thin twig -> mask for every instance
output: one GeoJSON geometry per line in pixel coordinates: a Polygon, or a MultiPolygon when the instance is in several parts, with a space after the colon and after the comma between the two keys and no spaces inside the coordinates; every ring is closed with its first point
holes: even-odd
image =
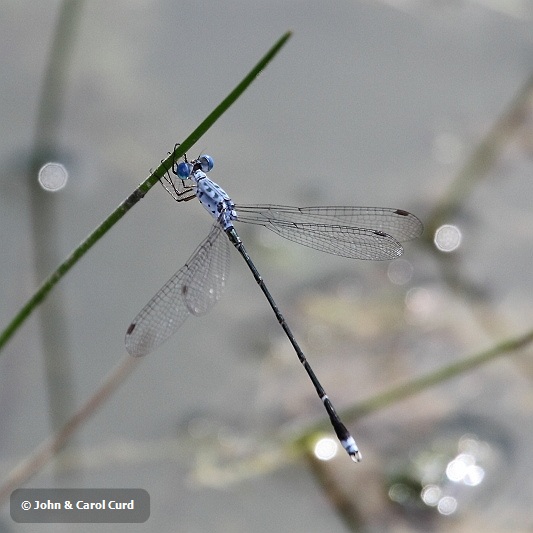
{"type": "Polygon", "coordinates": [[[14,468],[0,487],[0,502],[8,498],[13,490],[19,487],[43,468],[61,449],[79,428],[84,423],[96,412],[124,381],[142,359],[124,356],[113,370],[106,377],[98,389],[67,421],[57,432],[41,443],[30,456],[23,460],[18,466],[14,468]]]}
{"type": "Polygon", "coordinates": [[[435,230],[445,221],[450,219],[469,196],[477,181],[483,178],[493,167],[496,160],[528,116],[527,110],[531,103],[533,95],[533,74],[521,88],[514,98],[470,156],[455,178],[449,185],[445,193],[425,222],[426,229],[425,234],[426,239],[432,241],[435,230]]]}
{"type": "Polygon", "coordinates": [[[98,240],[135,205],[154,184],[164,175],[172,161],[181,156],[192,146],[237,99],[275,56],[290,37],[292,32],[286,32],[278,41],[235,88],[176,149],[154,172],[126,199],[81,243],[47,279],[10,322],[0,335],[0,350],[20,327],[36,307],[42,302],[57,283],[98,240]]]}

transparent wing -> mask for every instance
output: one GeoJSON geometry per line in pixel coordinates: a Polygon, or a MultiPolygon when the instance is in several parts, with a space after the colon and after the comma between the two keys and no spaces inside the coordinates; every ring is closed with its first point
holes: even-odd
{"type": "Polygon", "coordinates": [[[266,204],[267,205],[237,205],[236,209],[239,214],[239,221],[260,224],[267,226],[271,221],[281,220],[287,222],[348,226],[380,231],[390,235],[400,242],[404,242],[420,236],[423,230],[423,226],[420,220],[414,215],[404,210],[392,208],[339,206],[301,207],[286,206],[266,204]]]}
{"type": "Polygon", "coordinates": [[[198,247],[188,261],[156,294],[145,306],[129,326],[125,338],[126,349],[132,356],[142,356],[151,352],[176,332],[190,314],[198,316],[206,313],[221,297],[229,271],[230,244],[218,222],[215,222],[208,236],[198,247]]]}
{"type": "Polygon", "coordinates": [[[288,223],[277,221],[264,226],[272,231],[287,239],[323,252],[350,258],[372,260],[389,260],[401,256],[403,252],[403,247],[398,241],[388,234],[378,231],[346,226],[305,223],[288,223]]]}
{"type": "Polygon", "coordinates": [[[283,237],[303,245],[322,251],[350,258],[377,260],[395,259],[404,252],[400,243],[417,237],[422,233],[423,227],[419,219],[407,211],[389,208],[349,207],[342,206],[310,207],[301,208],[288,206],[270,205],[237,205],[238,221],[261,225],[283,237]]]}

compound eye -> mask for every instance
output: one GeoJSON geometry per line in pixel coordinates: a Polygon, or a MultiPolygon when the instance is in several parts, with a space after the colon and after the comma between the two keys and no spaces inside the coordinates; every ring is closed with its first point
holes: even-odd
{"type": "Polygon", "coordinates": [[[205,154],[200,156],[198,160],[201,166],[201,170],[204,172],[208,172],[212,169],[214,165],[214,161],[212,157],[208,155],[205,154]]]}
{"type": "Polygon", "coordinates": [[[192,170],[192,165],[189,165],[191,164],[184,162],[182,162],[177,165],[177,171],[176,173],[180,179],[184,180],[189,178],[190,175],[192,170]]]}

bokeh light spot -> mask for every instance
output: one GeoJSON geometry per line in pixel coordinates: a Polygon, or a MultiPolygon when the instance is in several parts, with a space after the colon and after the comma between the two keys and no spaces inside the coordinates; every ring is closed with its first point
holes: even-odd
{"type": "Polygon", "coordinates": [[[462,238],[462,234],[457,226],[447,224],[441,226],[437,229],[435,233],[434,242],[436,246],[440,251],[445,252],[451,252],[456,250],[460,246],[462,238]]]}
{"type": "Polygon", "coordinates": [[[320,460],[324,461],[328,461],[332,459],[337,453],[338,449],[337,442],[333,439],[329,437],[325,437],[318,440],[315,445],[314,449],[314,453],[316,457],[320,460]]]}
{"type": "Polygon", "coordinates": [[[66,185],[68,178],[68,173],[66,169],[61,163],[49,162],[42,166],[38,173],[38,181],[42,188],[48,191],[54,192],[60,190],[66,185]]]}
{"type": "Polygon", "coordinates": [[[457,509],[457,500],[453,497],[449,496],[445,496],[439,500],[437,507],[438,511],[443,515],[450,515],[454,513],[457,509]]]}

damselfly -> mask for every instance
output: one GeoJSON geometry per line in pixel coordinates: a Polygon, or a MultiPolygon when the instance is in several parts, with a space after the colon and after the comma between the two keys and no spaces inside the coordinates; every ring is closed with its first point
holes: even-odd
{"type": "Polygon", "coordinates": [[[221,297],[229,271],[230,243],[237,249],[250,269],[313,384],[324,405],[339,441],[354,461],[361,461],[361,455],[354,439],[340,419],[258,271],[251,259],[234,227],[234,222],[242,222],[264,226],[282,237],[318,250],[350,258],[377,260],[395,259],[403,253],[402,242],[418,237],[424,228],[418,218],[405,210],[388,208],[350,207],[343,206],[297,207],[274,205],[236,205],[222,188],[207,177],[206,173],[213,168],[213,159],[206,154],[195,160],[172,164],[172,173],[178,177],[173,179],[168,171],[162,183],[176,201],[187,201],[196,197],[215,219],[210,232],[183,267],[168,281],[146,305],[128,327],[125,339],[127,351],[134,356],[143,356],[153,351],[179,328],[189,315],[199,316],[205,314],[221,297]]]}

